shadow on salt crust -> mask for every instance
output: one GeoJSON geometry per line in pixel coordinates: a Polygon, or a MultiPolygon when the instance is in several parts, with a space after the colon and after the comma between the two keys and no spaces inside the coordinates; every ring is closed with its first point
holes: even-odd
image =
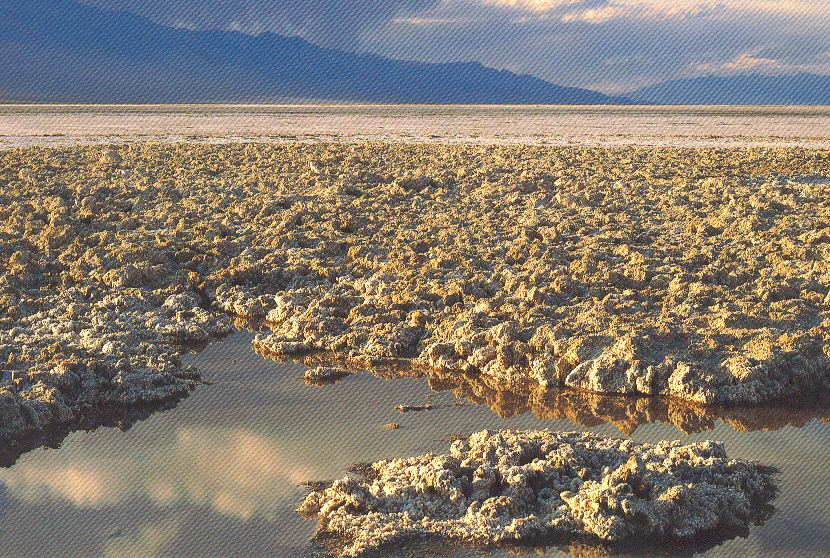
{"type": "Polygon", "coordinates": [[[434,536],[473,545],[566,542],[575,538],[602,543],[641,541],[676,544],[713,543],[747,532],[750,524],[760,524],[775,512],[770,503],[777,491],[772,476],[777,470],[754,463],[727,459],[721,444],[710,441],[685,445],[676,441],[649,445],[588,434],[545,431],[482,431],[452,443],[449,455],[430,454],[363,465],[360,478],[348,477],[326,484],[316,484],[298,508],[302,516],[319,516],[318,538],[339,540],[338,550],[345,556],[362,556],[414,538],[434,536]]]}
{"type": "MultiPolygon", "coordinates": [[[[434,535],[421,536],[396,545],[388,545],[378,550],[366,551],[366,557],[377,558],[466,558],[470,556],[510,555],[515,556],[557,556],[561,553],[572,558],[692,558],[719,546],[728,540],[746,533],[720,529],[690,541],[680,541],[667,544],[663,541],[642,540],[607,543],[576,538],[564,543],[561,537],[544,537],[524,543],[481,544],[477,545],[448,540],[434,535]]],[[[314,539],[315,545],[314,556],[318,558],[332,558],[342,556],[344,540],[331,533],[320,533],[314,539]]]]}

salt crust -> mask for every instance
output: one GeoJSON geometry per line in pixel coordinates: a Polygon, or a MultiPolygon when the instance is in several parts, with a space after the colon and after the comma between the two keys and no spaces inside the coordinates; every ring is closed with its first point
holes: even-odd
{"type": "Polygon", "coordinates": [[[328,367],[324,366],[316,366],[307,369],[302,377],[307,383],[316,384],[327,384],[334,383],[349,375],[348,370],[335,366],[328,367]]]}
{"type": "Polygon", "coordinates": [[[761,517],[764,505],[774,497],[773,470],[756,464],[727,459],[722,445],[710,441],[685,445],[677,441],[649,445],[588,434],[547,431],[482,431],[452,443],[449,455],[432,454],[372,463],[364,480],[347,477],[308,495],[298,509],[305,516],[320,515],[319,533],[334,533],[344,541],[343,555],[357,556],[383,545],[426,533],[476,543],[498,543],[564,535],[590,536],[605,541],[620,541],[629,537],[683,539],[715,529],[740,530],[761,517]]]}
{"type": "Polygon", "coordinates": [[[830,272],[830,197],[828,152],[796,149],[582,149],[533,146],[351,145],[157,145],[148,143],[104,148],[20,149],[0,152],[0,436],[13,436],[76,420],[85,410],[107,404],[153,402],[180,396],[194,387],[199,374],[178,364],[181,343],[204,342],[234,327],[225,313],[268,319],[275,333],[257,338],[253,346],[263,353],[292,356],[309,351],[334,351],[370,365],[397,359],[428,369],[485,377],[507,389],[532,381],[546,388],[565,386],[605,393],[670,395],[704,404],[761,402],[830,389],[830,272]]]}

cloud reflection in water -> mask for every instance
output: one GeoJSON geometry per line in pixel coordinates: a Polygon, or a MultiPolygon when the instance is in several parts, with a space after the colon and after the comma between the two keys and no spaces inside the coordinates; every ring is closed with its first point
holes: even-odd
{"type": "Polygon", "coordinates": [[[0,469],[0,480],[7,488],[11,496],[29,502],[43,498],[46,494],[62,498],[79,507],[98,509],[138,497],[145,497],[156,504],[166,506],[182,503],[211,506],[218,512],[245,520],[260,512],[266,513],[272,510],[273,503],[298,492],[297,485],[308,479],[326,473],[300,461],[296,452],[288,451],[278,442],[244,428],[220,428],[187,426],[178,429],[171,444],[152,447],[132,453],[129,458],[116,459],[107,455],[105,447],[90,454],[78,452],[50,452],[56,459],[25,459],[10,469],[0,469]]]}

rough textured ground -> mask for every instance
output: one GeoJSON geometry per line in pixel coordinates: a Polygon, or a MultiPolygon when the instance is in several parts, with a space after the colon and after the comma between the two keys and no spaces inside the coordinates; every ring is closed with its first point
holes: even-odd
{"type": "Polygon", "coordinates": [[[308,368],[302,377],[308,385],[321,385],[332,384],[349,375],[348,370],[338,367],[331,367],[318,366],[314,367],[308,368]]]}
{"type": "Polygon", "coordinates": [[[305,516],[320,515],[319,533],[334,533],[344,540],[343,555],[357,556],[382,545],[425,533],[464,541],[493,543],[569,535],[588,536],[605,541],[619,541],[633,537],[683,539],[717,529],[745,529],[749,523],[762,518],[764,505],[775,496],[769,468],[727,458],[721,445],[711,442],[682,445],[681,441],[648,445],[587,434],[544,431],[484,431],[454,442],[448,455],[427,454],[407,459],[375,462],[366,468],[363,481],[348,476],[323,489],[310,492],[298,509],[305,516]]]}
{"type": "Polygon", "coordinates": [[[13,436],[78,419],[84,410],[105,404],[161,401],[188,392],[199,376],[177,363],[182,343],[203,342],[234,327],[226,313],[269,321],[274,333],[259,337],[254,345],[262,353],[288,356],[316,350],[334,350],[357,363],[401,362],[425,368],[485,377],[507,389],[529,383],[614,393],[666,394],[702,403],[753,403],[829,389],[830,229],[830,154],[826,151],[751,149],[595,149],[516,146],[366,145],[131,145],[118,147],[9,150],[0,154],[0,435],[13,436]]]}

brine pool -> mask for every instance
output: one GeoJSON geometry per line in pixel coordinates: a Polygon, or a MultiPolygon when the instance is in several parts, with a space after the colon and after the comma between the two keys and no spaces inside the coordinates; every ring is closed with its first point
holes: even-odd
{"type": "MultiPolygon", "coordinates": [[[[489,428],[580,430],[618,437],[626,436],[616,425],[596,419],[590,429],[565,419],[542,419],[524,406],[502,418],[488,406],[457,399],[453,391],[433,391],[425,378],[380,378],[368,373],[354,374],[335,384],[315,387],[298,379],[305,367],[298,363],[274,363],[251,351],[251,331],[239,331],[199,352],[186,355],[183,361],[200,367],[207,382],[173,408],[153,414],[142,421],[69,434],[57,448],[37,448],[22,454],[13,465],[0,469],[0,554],[4,557],[297,557],[321,555],[323,548],[312,540],[317,521],[303,519],[295,510],[306,491],[303,482],[343,477],[351,464],[448,450],[450,437],[489,428]],[[430,411],[400,413],[395,406],[434,404],[430,411]],[[386,423],[399,423],[399,429],[387,429],[386,423]]],[[[755,417],[748,428],[744,422],[713,420],[712,429],[688,434],[671,424],[656,422],[638,425],[629,436],[640,443],[679,438],[685,442],[709,439],[723,441],[730,457],[755,460],[780,468],[774,514],[765,524],[751,527],[748,535],[692,548],[636,548],[569,546],[482,549],[415,543],[385,551],[387,556],[498,556],[520,554],[555,556],[699,555],[704,556],[830,556],[830,427],[825,410],[809,413],[789,426],[755,417]]]]}

